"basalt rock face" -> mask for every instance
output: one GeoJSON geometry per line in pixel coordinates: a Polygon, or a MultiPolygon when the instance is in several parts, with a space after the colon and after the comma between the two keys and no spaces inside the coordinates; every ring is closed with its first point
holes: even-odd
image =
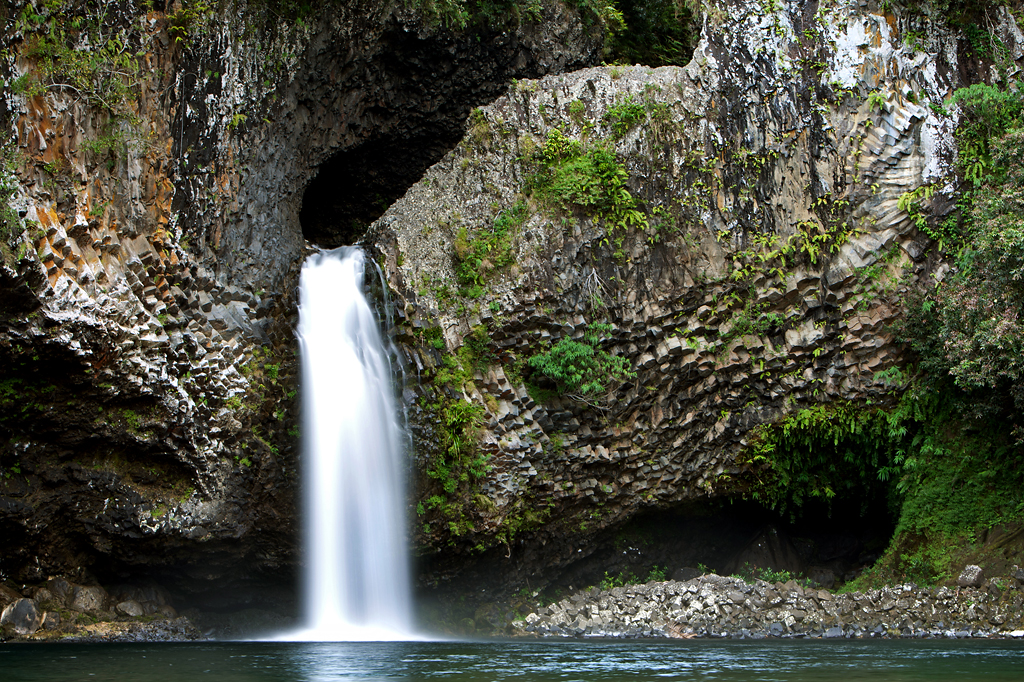
{"type": "MultiPolygon", "coordinates": [[[[301,23],[258,14],[260,2],[229,16],[210,16],[182,28],[181,17],[124,2],[101,18],[104,36],[123,36],[135,55],[124,100],[101,102],[78,89],[38,82],[40,52],[30,49],[39,32],[61,17],[27,12],[43,29],[16,20],[25,3],[12,7],[4,43],[13,59],[5,64],[4,108],[19,155],[12,156],[18,189],[11,203],[23,221],[4,241],[0,280],[0,576],[25,583],[60,574],[81,582],[130,580],[145,573],[178,593],[213,593],[226,609],[235,588],[290,580],[297,560],[297,366],[294,338],[297,275],[307,247],[299,217],[304,189],[329,156],[349,153],[366,173],[347,171],[364,199],[353,213],[367,221],[381,211],[375,191],[392,198],[459,138],[468,108],[494,98],[509,78],[538,75],[594,63],[601,27],[581,21],[577,10],[556,2],[543,4],[543,22],[455,31],[433,24],[400,2],[331,3],[301,23]],[[393,168],[376,175],[368,167],[386,153],[393,168]],[[402,138],[421,142],[397,154],[402,138]]],[[[309,239],[327,246],[344,239],[321,229],[336,206],[329,199],[311,214],[309,239]]],[[[98,49],[80,37],[80,50],[98,49]]]]}
{"type": "MultiPolygon", "coordinates": [[[[885,403],[893,394],[883,372],[902,363],[902,351],[889,330],[908,292],[935,284],[949,269],[900,198],[922,187],[921,200],[935,216],[947,213],[955,195],[953,131],[957,121],[934,107],[971,79],[986,77],[988,67],[965,51],[962,37],[918,15],[894,15],[861,3],[788,2],[770,14],[757,2],[728,2],[709,12],[692,61],[686,68],[601,67],[515,84],[505,96],[478,112],[469,135],[372,226],[368,237],[380,251],[406,320],[397,332],[422,384],[407,390],[421,476],[418,535],[428,581],[534,581],[588,553],[593,535],[643,511],[740,495],[760,472],[745,450],[761,425],[773,424],[803,408],[836,401],[885,403]],[[584,342],[588,324],[611,323],[599,346],[625,359],[637,375],[585,400],[530,395],[523,382],[527,360],[564,338],[584,342]],[[481,450],[490,465],[452,477],[453,456],[437,447],[453,402],[479,406],[481,450]],[[602,183],[616,176],[631,199],[596,199],[602,183]],[[601,149],[613,151],[620,170],[586,171],[601,149]],[[463,355],[462,368],[452,352],[470,347],[476,366],[463,355]],[[485,255],[474,261],[474,244],[489,244],[485,255]]],[[[1022,41],[1015,23],[1005,13],[997,32],[1016,60],[1022,41]]]]}

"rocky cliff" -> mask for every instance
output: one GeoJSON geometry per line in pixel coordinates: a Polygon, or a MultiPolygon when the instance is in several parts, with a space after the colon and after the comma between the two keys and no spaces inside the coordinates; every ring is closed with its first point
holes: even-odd
{"type": "MultiPolygon", "coordinates": [[[[758,497],[768,470],[756,447],[773,426],[799,413],[825,415],[824,406],[892,404],[904,353],[890,331],[907,294],[933,287],[950,268],[921,227],[950,213],[955,199],[955,117],[941,108],[954,89],[987,75],[988,65],[965,48],[964,38],[919,13],[894,14],[860,3],[785,3],[772,13],[756,2],[718,3],[706,13],[701,41],[686,68],[599,67],[514,84],[495,103],[472,112],[468,136],[374,224],[368,237],[381,251],[407,319],[398,331],[421,384],[410,389],[420,486],[418,539],[436,580],[476,565],[480,579],[543,583],[545,571],[575,562],[594,550],[599,532],[648,512],[708,501],[758,497]],[[466,450],[458,441],[476,437],[479,451],[466,450]]],[[[1014,59],[1020,58],[1021,33],[1005,13],[997,32],[1014,59]]]]}
{"type": "Polygon", "coordinates": [[[286,584],[295,568],[298,527],[295,505],[298,430],[293,332],[296,277],[306,244],[300,219],[303,191],[318,171],[329,181],[333,159],[343,159],[360,210],[320,203],[306,223],[312,243],[332,246],[355,219],[368,221],[461,137],[468,109],[495,97],[511,77],[531,77],[593,63],[601,34],[580,21],[578,12],[559,3],[545,4],[534,21],[451,30],[399,2],[331,3],[313,14],[285,3],[234,3],[219,14],[203,3],[16,2],[4,11],[5,187],[12,188],[4,222],[0,377],[3,575],[23,583],[61,574],[80,581],[155,578],[180,591],[222,590],[226,585],[286,584]],[[382,155],[394,162],[386,171],[363,172],[382,155]]]}
{"type": "MultiPolygon", "coordinates": [[[[11,196],[4,220],[0,341],[0,524],[6,541],[0,572],[25,584],[59,574],[81,582],[156,578],[178,593],[219,591],[207,604],[238,604],[223,587],[287,583],[296,562],[297,410],[293,335],[297,270],[307,248],[363,241],[380,262],[392,294],[407,377],[403,392],[415,441],[416,537],[427,581],[474,575],[510,587],[592,553],[596,535],[650,510],[751,495],[764,468],[751,449],[769,426],[815,405],[890,400],[901,351],[887,330],[906,292],[939,281],[949,267],[921,229],[923,212],[940,217],[952,208],[955,112],[940,109],[954,87],[990,78],[993,64],[939,17],[851,2],[708,2],[694,59],[685,67],[594,66],[600,59],[604,24],[582,3],[543,2],[524,15],[452,26],[405,3],[379,0],[329,4],[312,14],[292,4],[249,0],[215,13],[202,3],[20,2],[5,9],[3,118],[9,133],[3,180],[11,196]],[[567,353],[594,358],[598,375],[567,381],[551,371],[567,353]]],[[[1015,63],[1022,37],[1009,13],[998,9],[992,30],[1015,63]]]]}

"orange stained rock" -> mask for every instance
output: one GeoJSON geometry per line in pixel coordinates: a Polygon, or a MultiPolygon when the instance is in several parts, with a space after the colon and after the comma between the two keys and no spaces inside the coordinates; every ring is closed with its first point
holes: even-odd
{"type": "Polygon", "coordinates": [[[883,15],[886,21],[889,25],[893,36],[898,38],[898,22],[897,18],[894,13],[889,12],[885,12],[883,15]]]}

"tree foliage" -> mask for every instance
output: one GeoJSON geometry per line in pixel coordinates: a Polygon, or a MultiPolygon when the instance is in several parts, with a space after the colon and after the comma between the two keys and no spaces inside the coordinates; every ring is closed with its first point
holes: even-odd
{"type": "Polygon", "coordinates": [[[616,4],[621,13],[624,29],[611,34],[607,47],[609,61],[631,64],[637,63],[654,67],[670,65],[685,66],[690,60],[700,32],[699,13],[699,3],[694,0],[619,0],[616,4]]]}
{"type": "Polygon", "coordinates": [[[951,377],[957,387],[965,391],[989,391],[993,410],[1010,393],[1019,408],[1024,407],[1024,394],[1018,385],[1024,373],[1024,175],[1024,128],[1019,127],[1023,108],[1020,94],[982,84],[959,90],[950,101],[964,107],[965,119],[958,133],[958,145],[967,179],[984,187],[973,194],[953,272],[933,293],[910,306],[904,335],[923,360],[923,368],[934,378],[951,377]]]}

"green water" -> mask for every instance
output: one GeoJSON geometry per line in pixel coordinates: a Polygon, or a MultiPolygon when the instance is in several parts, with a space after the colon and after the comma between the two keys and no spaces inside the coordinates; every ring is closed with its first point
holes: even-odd
{"type": "Polygon", "coordinates": [[[1004,641],[697,641],[408,642],[394,643],[293,643],[229,642],[185,644],[0,645],[0,678],[3,682],[105,680],[120,682],[146,681],[191,682],[210,679],[218,682],[253,681],[326,682],[338,680],[444,680],[468,681],[533,680],[583,681],[598,680],[689,680],[830,681],[889,680],[1024,681],[1024,643],[1004,641]]]}

